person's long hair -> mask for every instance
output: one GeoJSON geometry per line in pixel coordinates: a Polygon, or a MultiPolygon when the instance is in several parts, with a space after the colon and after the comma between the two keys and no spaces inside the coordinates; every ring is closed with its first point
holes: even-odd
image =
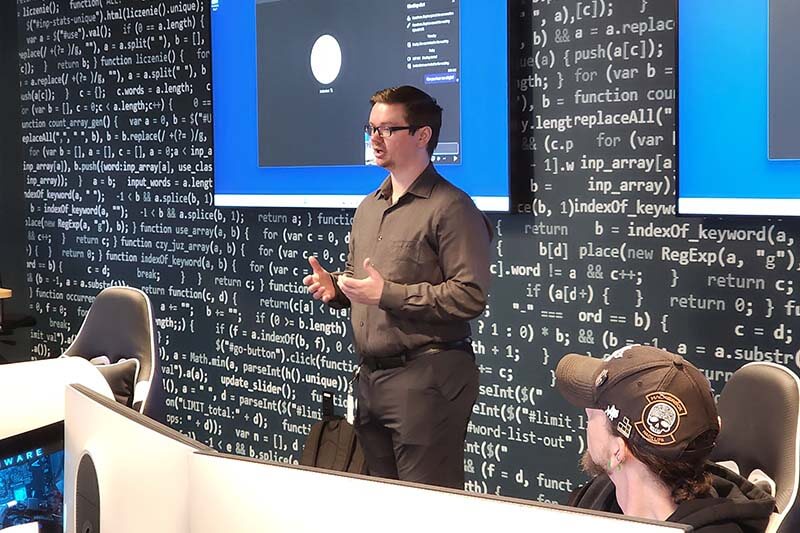
{"type": "Polygon", "coordinates": [[[696,438],[678,459],[672,460],[661,457],[625,438],[612,428],[613,432],[625,440],[631,453],[651,471],[657,478],[663,482],[670,491],[673,499],[676,504],[693,499],[707,496],[712,489],[711,476],[704,470],[704,466],[717,437],[718,430],[709,430],[696,438]]]}

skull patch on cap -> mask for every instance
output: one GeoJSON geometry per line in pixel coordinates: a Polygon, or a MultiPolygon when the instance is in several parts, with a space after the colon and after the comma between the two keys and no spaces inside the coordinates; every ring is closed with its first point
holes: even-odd
{"type": "Polygon", "coordinates": [[[641,420],[635,423],[635,427],[640,436],[650,443],[657,446],[668,446],[676,442],[674,435],[680,424],[680,418],[688,413],[683,402],[674,395],[664,392],[657,392],[646,395],[648,402],[642,412],[641,420]]]}

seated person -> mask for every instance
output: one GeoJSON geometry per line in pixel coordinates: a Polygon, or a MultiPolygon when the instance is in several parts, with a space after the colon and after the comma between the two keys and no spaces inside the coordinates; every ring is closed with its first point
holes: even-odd
{"type": "Polygon", "coordinates": [[[703,533],[748,533],[763,532],[774,509],[774,499],[740,476],[707,460],[719,431],[719,420],[710,384],[697,368],[681,357],[657,348],[634,345],[620,349],[604,359],[572,354],[565,356],[556,368],[556,387],[571,404],[585,408],[587,415],[587,449],[581,461],[583,469],[594,477],[571,495],[568,505],[589,509],[620,513],[630,516],[691,525],[695,531],[703,533]]]}

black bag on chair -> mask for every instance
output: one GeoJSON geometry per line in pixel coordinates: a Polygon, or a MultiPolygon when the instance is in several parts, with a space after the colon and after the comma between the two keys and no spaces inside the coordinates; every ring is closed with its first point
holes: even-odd
{"type": "Polygon", "coordinates": [[[352,425],[344,418],[333,414],[333,399],[330,392],[323,392],[323,419],[313,425],[304,445],[300,459],[301,465],[318,467],[331,470],[361,474],[367,474],[367,468],[363,451],[358,443],[355,431],[352,425]]]}

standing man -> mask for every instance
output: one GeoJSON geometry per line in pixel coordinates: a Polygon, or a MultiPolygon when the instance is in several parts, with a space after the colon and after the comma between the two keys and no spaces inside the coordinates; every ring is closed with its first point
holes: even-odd
{"type": "Polygon", "coordinates": [[[309,259],[313,272],[302,280],[313,297],[337,308],[350,307],[355,346],[361,366],[358,382],[358,409],[355,426],[371,475],[456,488],[464,488],[463,449],[466,429],[478,389],[478,373],[471,346],[469,322],[485,309],[489,279],[489,252],[492,235],[491,225],[466,194],[439,175],[430,160],[439,139],[442,110],[431,96],[412,86],[402,86],[378,91],[371,99],[372,108],[366,130],[370,136],[376,164],[391,172],[378,189],[365,197],[356,212],[350,236],[348,260],[344,272],[328,273],[313,256],[309,259]]]}

